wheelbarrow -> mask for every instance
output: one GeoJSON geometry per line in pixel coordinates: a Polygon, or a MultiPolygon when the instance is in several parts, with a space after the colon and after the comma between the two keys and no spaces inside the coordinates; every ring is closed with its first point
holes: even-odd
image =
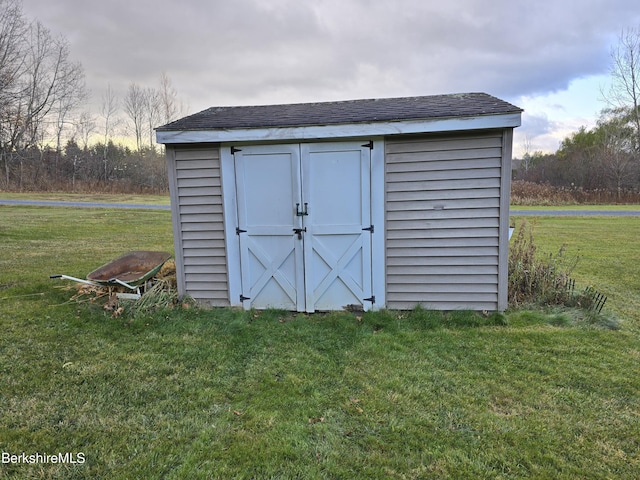
{"type": "Polygon", "coordinates": [[[110,287],[123,286],[136,293],[117,293],[118,298],[129,299],[137,299],[141,297],[140,287],[156,275],[167,260],[171,258],[171,254],[165,252],[143,251],[132,251],[98,268],[87,275],[86,280],[62,274],[50,275],[50,278],[59,278],[99,287],[110,287]]]}

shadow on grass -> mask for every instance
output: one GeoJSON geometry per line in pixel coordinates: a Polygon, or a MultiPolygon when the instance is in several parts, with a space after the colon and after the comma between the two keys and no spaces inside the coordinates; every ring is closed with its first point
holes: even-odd
{"type": "Polygon", "coordinates": [[[560,306],[543,307],[535,305],[529,305],[507,313],[509,320],[509,325],[516,327],[523,327],[535,325],[549,325],[557,327],[574,328],[582,328],[612,330],[618,330],[622,329],[620,321],[615,315],[608,313],[600,313],[585,309],[560,306]]]}

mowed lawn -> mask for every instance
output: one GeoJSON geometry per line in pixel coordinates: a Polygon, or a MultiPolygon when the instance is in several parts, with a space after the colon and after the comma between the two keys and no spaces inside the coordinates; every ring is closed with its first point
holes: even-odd
{"type": "Polygon", "coordinates": [[[525,220],[533,225],[535,238],[539,241],[539,250],[556,255],[563,245],[565,256],[578,259],[573,276],[582,287],[590,285],[607,295],[607,308],[626,320],[625,325],[630,328],[640,328],[640,217],[590,216],[564,217],[515,217],[517,223],[525,220]]]}
{"type": "Polygon", "coordinates": [[[83,463],[1,463],[0,478],[119,479],[346,478],[637,478],[640,467],[640,289],[638,273],[640,218],[582,217],[542,217],[536,220],[535,236],[540,249],[554,253],[565,243],[567,255],[581,255],[574,276],[581,287],[590,284],[609,297],[604,313],[618,318],[617,330],[582,322],[574,312],[510,311],[503,315],[424,311],[296,315],[281,311],[247,312],[230,309],[173,309],[114,319],[98,305],[69,302],[72,291],[61,288],[67,283],[47,278],[57,272],[79,277],[126,251],[144,249],[172,251],[171,217],[168,211],[51,208],[0,206],[0,448],[3,456],[72,454],[83,463]]]}

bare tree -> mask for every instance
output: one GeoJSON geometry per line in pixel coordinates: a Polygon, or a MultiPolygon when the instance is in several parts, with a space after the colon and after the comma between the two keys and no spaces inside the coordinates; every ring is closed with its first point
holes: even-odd
{"type": "Polygon", "coordinates": [[[145,120],[149,142],[149,147],[152,152],[155,151],[154,144],[154,129],[161,120],[162,112],[162,96],[161,92],[150,87],[149,87],[144,90],[145,113],[145,120]]]}
{"type": "Polygon", "coordinates": [[[61,152],[63,131],[70,126],[69,115],[87,97],[84,85],[84,73],[80,64],[71,62],[69,45],[65,37],[53,37],[48,29],[38,22],[34,22],[30,27],[31,39],[27,56],[28,68],[24,83],[26,95],[24,96],[26,116],[25,129],[23,137],[24,148],[38,144],[41,154],[43,150],[42,146],[52,138],[56,146],[53,166],[54,176],[57,177],[59,169],[58,163],[61,152]]]}
{"type": "Polygon", "coordinates": [[[118,118],[116,117],[118,110],[118,100],[110,85],[108,85],[106,92],[102,95],[101,110],[101,115],[104,122],[102,131],[103,135],[103,150],[102,154],[103,170],[103,176],[105,183],[108,179],[108,154],[109,142],[119,122],[118,118]]]}
{"type": "Polygon", "coordinates": [[[154,129],[161,123],[167,123],[174,119],[179,111],[176,91],[171,85],[169,78],[163,73],[161,77],[159,90],[152,87],[143,88],[134,83],[130,85],[124,100],[125,111],[131,123],[132,129],[135,136],[138,151],[148,145],[151,151],[155,151],[154,129]],[[148,138],[148,143],[145,143],[144,137],[148,138]]]}
{"type": "Polygon", "coordinates": [[[147,103],[145,99],[145,90],[133,82],[129,87],[124,99],[124,108],[125,112],[131,121],[133,127],[133,131],[136,140],[137,150],[140,151],[142,147],[142,141],[145,124],[145,115],[147,108],[147,103]]]}
{"type": "Polygon", "coordinates": [[[640,153],[640,27],[638,28],[631,28],[623,30],[619,37],[617,46],[611,50],[612,63],[611,72],[612,84],[609,92],[605,95],[605,99],[613,111],[618,113],[619,117],[626,117],[628,122],[632,125],[634,130],[633,139],[633,150],[640,153]]]}
{"type": "Polygon", "coordinates": [[[18,0],[0,0],[0,110],[0,155],[4,160],[7,185],[9,182],[11,158],[23,151],[42,142],[48,135],[54,131],[61,113],[67,114],[79,101],[82,96],[84,74],[80,65],[70,61],[68,42],[62,37],[53,37],[48,29],[39,22],[25,23],[18,0]]]}
{"type": "Polygon", "coordinates": [[[526,174],[529,170],[531,166],[532,156],[531,154],[532,150],[532,145],[531,138],[526,134],[523,141],[523,151],[524,151],[521,162],[521,168],[524,172],[526,174]]]}
{"type": "Polygon", "coordinates": [[[177,96],[177,92],[173,86],[171,81],[167,74],[163,72],[160,79],[160,97],[162,113],[162,117],[160,120],[164,125],[176,119],[179,112],[177,96]]]}
{"type": "Polygon", "coordinates": [[[15,0],[0,0],[0,111],[5,112],[5,109],[9,107],[17,94],[16,87],[25,65],[23,57],[26,40],[26,23],[22,15],[19,3],[15,0]]]}
{"type": "Polygon", "coordinates": [[[22,95],[20,106],[22,121],[15,123],[23,127],[22,138],[25,147],[36,144],[40,138],[46,125],[44,121],[57,103],[60,90],[65,87],[61,85],[68,58],[68,46],[63,39],[54,39],[49,31],[40,22],[34,22],[30,29],[30,41],[26,59],[28,63],[27,70],[22,80],[22,95]]]}
{"type": "Polygon", "coordinates": [[[71,180],[72,188],[75,192],[76,182],[81,165],[86,162],[88,156],[89,140],[91,136],[96,130],[96,119],[89,111],[84,111],[78,117],[74,124],[74,132],[73,136],[65,148],[65,154],[69,162],[70,159],[72,168],[71,175],[71,180]],[[78,148],[75,138],[80,138],[82,149],[78,148]],[[69,148],[74,146],[77,148],[69,148]]]}
{"type": "Polygon", "coordinates": [[[11,157],[14,153],[14,147],[17,140],[16,136],[15,121],[16,104],[20,94],[19,81],[26,67],[24,56],[27,43],[27,25],[21,11],[20,4],[17,0],[0,0],[0,161],[4,162],[6,183],[9,183],[11,157]]]}
{"type": "Polygon", "coordinates": [[[640,165],[633,158],[633,134],[627,120],[615,117],[609,118],[602,117],[598,124],[597,133],[601,141],[598,148],[599,172],[601,179],[606,187],[615,192],[619,200],[623,189],[635,186],[638,173],[640,173],[640,165]]]}
{"type": "MultiPolygon", "coordinates": [[[[177,92],[166,72],[162,72],[160,80],[160,88],[159,92],[160,98],[160,102],[161,116],[159,120],[161,125],[167,124],[177,119],[178,117],[186,114],[187,108],[184,103],[179,102],[177,92]]],[[[153,131],[149,133],[153,136],[153,131]]]]}
{"type": "Polygon", "coordinates": [[[96,122],[96,118],[88,111],[84,111],[78,117],[74,124],[74,138],[78,137],[81,141],[82,148],[85,150],[88,148],[91,135],[95,133],[97,128],[96,122]]]}
{"type": "Polygon", "coordinates": [[[100,113],[104,122],[102,133],[103,133],[103,143],[106,145],[113,134],[118,122],[116,115],[118,111],[118,100],[110,85],[108,85],[106,90],[102,96],[101,101],[100,113]]]}
{"type": "Polygon", "coordinates": [[[63,134],[65,130],[74,126],[74,122],[69,117],[76,109],[86,101],[88,94],[85,86],[83,70],[80,64],[74,63],[67,63],[61,71],[61,82],[57,92],[53,109],[55,116],[55,135],[56,151],[60,153],[63,134]]]}

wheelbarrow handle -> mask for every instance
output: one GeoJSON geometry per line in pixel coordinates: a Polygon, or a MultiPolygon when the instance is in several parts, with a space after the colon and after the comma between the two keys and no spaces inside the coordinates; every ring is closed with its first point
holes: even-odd
{"type": "Polygon", "coordinates": [[[87,284],[93,286],[100,286],[99,284],[86,280],[66,275],[54,274],[56,275],[50,275],[50,279],[60,278],[73,281],[80,283],[87,284]]]}
{"type": "Polygon", "coordinates": [[[131,290],[136,290],[139,288],[136,286],[134,286],[127,283],[117,278],[113,278],[109,280],[109,283],[117,283],[131,290]]]}

